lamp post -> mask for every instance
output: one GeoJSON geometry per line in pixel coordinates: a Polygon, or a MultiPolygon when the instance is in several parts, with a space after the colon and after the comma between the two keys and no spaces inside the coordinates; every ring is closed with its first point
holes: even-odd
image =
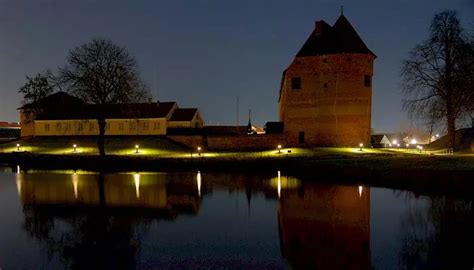
{"type": "Polygon", "coordinates": [[[363,143],[360,143],[359,146],[359,151],[362,151],[363,143]]]}
{"type": "Polygon", "coordinates": [[[201,150],[203,149],[199,146],[200,147],[197,147],[198,154],[200,157],[201,154],[201,150]]]}
{"type": "Polygon", "coordinates": [[[139,145],[135,145],[135,153],[138,154],[139,152],[139,145]]]}
{"type": "Polygon", "coordinates": [[[73,152],[77,152],[77,145],[75,144],[73,144],[73,152]]]}
{"type": "Polygon", "coordinates": [[[20,144],[16,144],[17,150],[18,151],[20,151],[20,144]]]}
{"type": "Polygon", "coordinates": [[[278,150],[278,153],[281,153],[281,150],[282,146],[280,145],[277,146],[278,150]]]}

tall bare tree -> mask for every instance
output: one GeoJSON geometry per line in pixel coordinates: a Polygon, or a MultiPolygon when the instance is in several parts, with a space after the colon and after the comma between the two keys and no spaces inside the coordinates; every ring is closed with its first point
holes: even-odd
{"type": "Polygon", "coordinates": [[[430,32],[430,37],[410,51],[408,59],[404,60],[401,72],[403,79],[403,89],[406,96],[404,103],[405,108],[411,113],[417,114],[431,110],[437,110],[437,112],[427,112],[436,116],[439,112],[446,121],[449,140],[449,147],[455,148],[455,138],[456,122],[463,114],[463,108],[466,103],[466,94],[469,90],[464,87],[467,81],[465,59],[471,45],[468,41],[455,11],[445,10],[435,15],[431,23],[430,32]]]}
{"type": "Polygon", "coordinates": [[[32,77],[26,75],[26,81],[24,85],[19,89],[19,93],[23,94],[24,98],[23,103],[29,103],[37,101],[51,94],[59,89],[59,85],[57,83],[54,76],[50,70],[46,70],[46,71],[42,73],[38,73],[32,77]]]}
{"type": "Polygon", "coordinates": [[[136,102],[146,99],[149,95],[147,90],[139,77],[136,60],[129,54],[126,48],[118,46],[108,39],[96,38],[89,42],[75,48],[70,51],[67,60],[67,65],[60,69],[60,76],[62,80],[68,87],[71,93],[87,102],[99,105],[95,113],[99,128],[98,143],[99,152],[101,156],[105,155],[104,141],[106,125],[105,113],[102,108],[107,104],[112,104],[136,102]]]}

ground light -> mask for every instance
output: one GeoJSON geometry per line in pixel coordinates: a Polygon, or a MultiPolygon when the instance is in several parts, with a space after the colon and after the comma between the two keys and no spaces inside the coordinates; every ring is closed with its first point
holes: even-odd
{"type": "Polygon", "coordinates": [[[17,150],[18,151],[20,151],[20,144],[16,144],[17,150]]]}
{"type": "Polygon", "coordinates": [[[278,150],[278,153],[281,153],[281,150],[282,146],[280,145],[277,146],[278,150]]]}
{"type": "Polygon", "coordinates": [[[139,145],[135,145],[135,153],[138,154],[139,152],[139,145]]]}
{"type": "Polygon", "coordinates": [[[359,151],[362,151],[363,143],[360,143],[359,146],[359,151]]]}
{"type": "Polygon", "coordinates": [[[73,152],[77,152],[77,145],[75,144],[73,144],[73,152]]]}
{"type": "Polygon", "coordinates": [[[199,146],[200,147],[197,147],[198,154],[200,157],[201,154],[201,150],[203,149],[199,146]]]}

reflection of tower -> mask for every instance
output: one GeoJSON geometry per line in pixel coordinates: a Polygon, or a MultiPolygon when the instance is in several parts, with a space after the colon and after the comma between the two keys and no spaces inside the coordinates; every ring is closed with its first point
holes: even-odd
{"type": "Polygon", "coordinates": [[[278,215],[279,221],[279,230],[282,254],[294,268],[329,269],[370,269],[370,190],[362,187],[362,193],[358,186],[350,187],[342,186],[336,187],[313,185],[305,185],[304,195],[299,194],[298,190],[289,190],[282,194],[278,215]]]}

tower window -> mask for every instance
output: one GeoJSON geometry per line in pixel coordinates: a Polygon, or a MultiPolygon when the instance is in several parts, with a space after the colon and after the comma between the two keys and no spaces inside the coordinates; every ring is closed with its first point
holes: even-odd
{"type": "Polygon", "coordinates": [[[371,76],[369,75],[364,75],[364,86],[366,87],[370,87],[371,85],[371,76]]]}
{"type": "Polygon", "coordinates": [[[299,77],[295,77],[291,79],[291,83],[292,89],[301,89],[301,78],[299,77]]]}

